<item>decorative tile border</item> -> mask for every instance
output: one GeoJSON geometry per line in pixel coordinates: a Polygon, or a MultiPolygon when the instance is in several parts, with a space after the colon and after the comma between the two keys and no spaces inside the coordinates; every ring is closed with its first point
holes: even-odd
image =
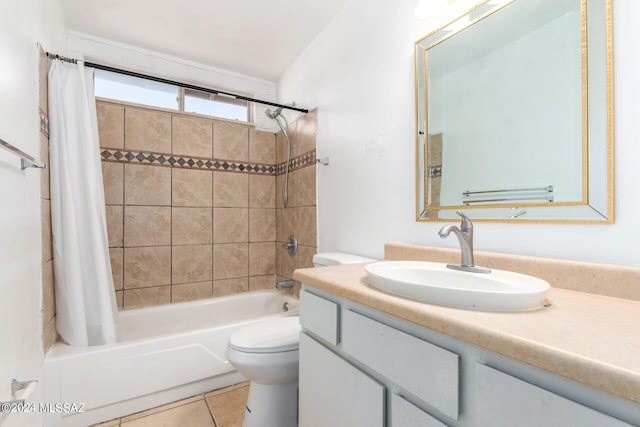
{"type": "MultiPolygon", "coordinates": [[[[120,163],[169,167],[189,169],[209,170],[214,171],[225,171],[241,173],[250,173],[262,175],[277,175],[285,172],[285,162],[278,165],[255,163],[248,163],[226,160],[185,156],[162,153],[145,152],[136,150],[132,150],[108,148],[103,147],[101,150],[101,156],[103,161],[120,163]]],[[[290,166],[289,171],[316,164],[316,155],[315,150],[294,158],[289,163],[290,166]]]]}
{"type": "Polygon", "coordinates": [[[40,128],[40,132],[42,132],[48,139],[49,135],[49,121],[48,116],[43,110],[39,108],[40,128]]]}
{"type": "MultiPolygon", "coordinates": [[[[311,151],[303,154],[290,160],[289,165],[289,171],[300,169],[307,166],[316,165],[316,154],[315,149],[311,151]]],[[[283,162],[277,165],[276,175],[279,175],[285,173],[285,168],[286,162],[283,162]]]]}
{"type": "Polygon", "coordinates": [[[438,166],[433,166],[428,168],[428,174],[430,178],[437,178],[442,176],[442,165],[436,165],[438,166]]]}

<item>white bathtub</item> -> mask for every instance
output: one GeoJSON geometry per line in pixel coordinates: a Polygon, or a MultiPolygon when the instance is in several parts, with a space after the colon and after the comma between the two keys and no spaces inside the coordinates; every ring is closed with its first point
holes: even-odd
{"type": "Polygon", "coordinates": [[[42,401],[50,403],[80,403],[86,412],[73,414],[47,414],[45,426],[83,426],[136,412],[204,392],[238,383],[245,379],[226,361],[225,352],[230,335],[243,326],[274,317],[298,314],[298,300],[270,290],[252,292],[219,298],[121,311],[118,318],[120,339],[117,344],[82,348],[75,348],[59,342],[50,349],[45,358],[42,375],[43,392],[42,401]],[[288,311],[283,311],[284,302],[288,303],[288,311]]]}

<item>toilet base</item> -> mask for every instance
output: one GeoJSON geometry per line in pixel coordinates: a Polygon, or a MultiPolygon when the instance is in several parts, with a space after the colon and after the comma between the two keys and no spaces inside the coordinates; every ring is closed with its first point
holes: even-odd
{"type": "Polygon", "coordinates": [[[252,381],[246,406],[243,427],[296,427],[297,425],[298,382],[272,385],[259,384],[252,381]]]}

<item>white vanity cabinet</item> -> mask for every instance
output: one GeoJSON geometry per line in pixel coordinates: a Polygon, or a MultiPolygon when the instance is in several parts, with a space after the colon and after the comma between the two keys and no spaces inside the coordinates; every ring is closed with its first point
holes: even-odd
{"type": "Polygon", "coordinates": [[[300,389],[306,391],[300,393],[299,404],[299,425],[311,427],[335,426],[372,427],[381,427],[385,426],[384,417],[384,387],[380,384],[335,354],[303,332],[300,337],[300,374],[299,381],[300,389]]]}
{"type": "Polygon", "coordinates": [[[548,427],[609,427],[640,426],[640,406],[625,400],[474,346],[304,284],[300,299],[300,316],[302,328],[300,343],[300,427],[444,427],[548,427]]]}
{"type": "Polygon", "coordinates": [[[447,426],[408,400],[408,396],[424,405],[430,405],[447,417],[458,419],[458,385],[459,359],[458,355],[351,310],[336,302],[307,291],[303,290],[300,297],[300,321],[303,328],[300,338],[300,371],[299,426],[304,427],[382,427],[386,426],[399,427],[440,427],[447,426]]]}
{"type": "Polygon", "coordinates": [[[489,427],[493,426],[546,427],[588,426],[599,427],[621,427],[630,425],[575,402],[487,366],[478,365],[476,370],[478,409],[477,425],[489,427]]]}

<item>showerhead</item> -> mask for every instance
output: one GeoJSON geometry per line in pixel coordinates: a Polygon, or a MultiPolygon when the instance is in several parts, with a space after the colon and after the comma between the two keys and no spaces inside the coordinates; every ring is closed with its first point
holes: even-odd
{"type": "Polygon", "coordinates": [[[265,115],[270,118],[275,120],[279,116],[280,116],[282,109],[282,107],[279,107],[279,108],[274,111],[275,110],[268,109],[265,111],[265,115]]]}

